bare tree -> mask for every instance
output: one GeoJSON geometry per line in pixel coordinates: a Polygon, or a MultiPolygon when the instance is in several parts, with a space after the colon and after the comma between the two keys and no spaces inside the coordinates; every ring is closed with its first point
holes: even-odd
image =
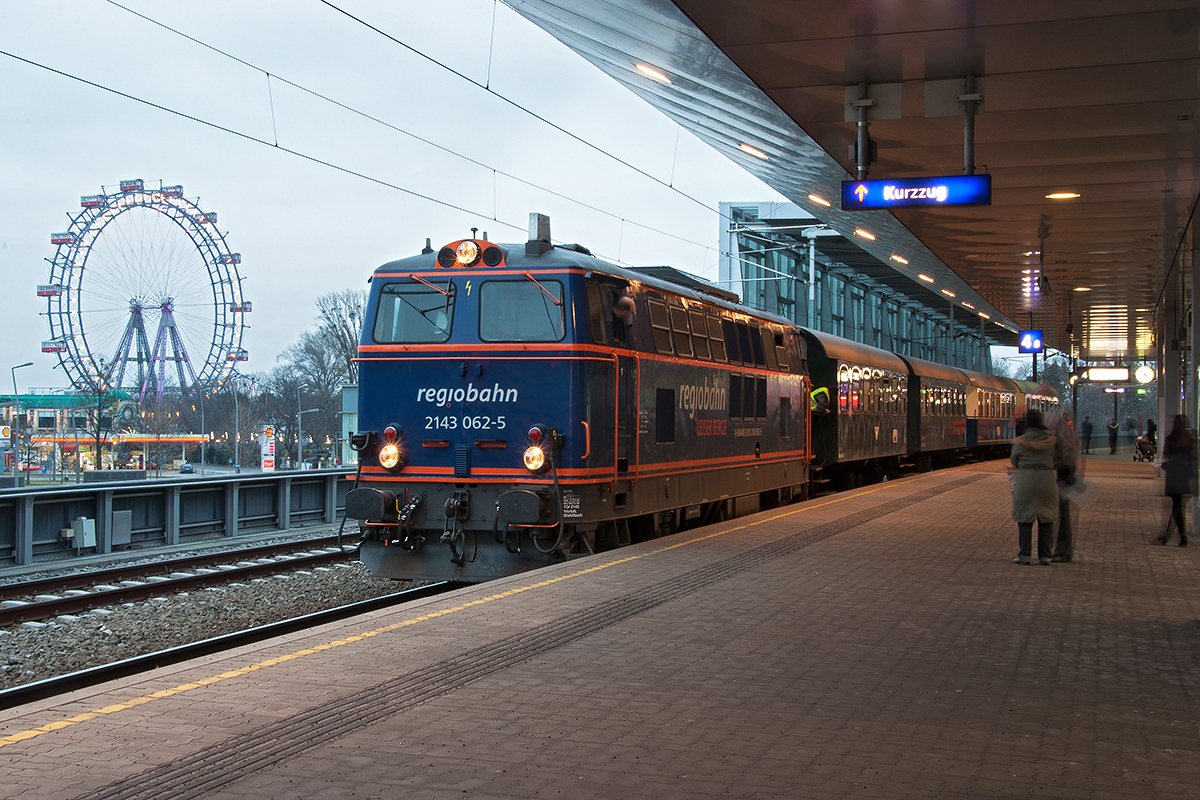
{"type": "Polygon", "coordinates": [[[316,302],[319,314],[317,334],[331,353],[337,357],[343,367],[344,375],[343,383],[353,384],[357,382],[357,365],[354,361],[363,325],[367,296],[366,291],[349,289],[338,292],[332,292],[319,297],[316,302]]]}

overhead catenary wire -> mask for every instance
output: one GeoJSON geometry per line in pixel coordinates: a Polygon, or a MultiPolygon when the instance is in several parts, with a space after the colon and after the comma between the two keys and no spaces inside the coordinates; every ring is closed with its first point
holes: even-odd
{"type": "MultiPolygon", "coordinates": [[[[271,79],[277,81],[329,104],[471,164],[508,179],[616,220],[683,243],[707,249],[712,247],[671,232],[629,219],[537,183],[504,171],[389,122],[381,118],[281,76],[242,58],[124,5],[116,0],[105,0],[111,5],[203,48],[267,76],[269,92],[271,79]]],[[[490,76],[487,84],[482,84],[419,51],[411,46],[329,3],[324,3],[330,7],[445,70],[611,159],[654,181],[665,188],[688,199],[720,217],[720,212],[682,191],[663,181],[561,127],[490,88],[490,76]]],[[[272,123],[274,127],[273,95],[271,95],[272,123]]],[[[491,67],[491,55],[489,50],[489,76],[491,67]]],[[[494,215],[484,215],[496,220],[494,215]]],[[[615,260],[621,264],[619,256],[615,260]]]]}

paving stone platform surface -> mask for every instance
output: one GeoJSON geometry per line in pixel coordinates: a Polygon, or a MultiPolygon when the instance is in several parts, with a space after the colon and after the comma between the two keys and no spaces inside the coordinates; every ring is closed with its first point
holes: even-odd
{"type": "Polygon", "coordinates": [[[1117,457],[1090,459],[1073,564],[1015,566],[1016,537],[1003,461],[916,476],[767,512],[342,622],[0,713],[0,765],[8,798],[634,798],[1143,798],[1200,796],[1200,546],[1156,546],[1169,507],[1154,467],[1117,457]]]}

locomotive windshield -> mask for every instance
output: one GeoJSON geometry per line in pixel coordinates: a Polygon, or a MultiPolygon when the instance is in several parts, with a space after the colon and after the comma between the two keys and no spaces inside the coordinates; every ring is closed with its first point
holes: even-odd
{"type": "Polygon", "coordinates": [[[564,312],[562,283],[555,281],[519,280],[515,281],[487,281],[480,286],[480,339],[484,341],[519,342],[561,341],[564,333],[564,312]]]}
{"type": "Polygon", "coordinates": [[[431,282],[414,282],[408,283],[389,283],[382,288],[373,333],[375,341],[379,343],[440,343],[448,340],[453,319],[455,295],[455,287],[452,281],[431,282]]]}

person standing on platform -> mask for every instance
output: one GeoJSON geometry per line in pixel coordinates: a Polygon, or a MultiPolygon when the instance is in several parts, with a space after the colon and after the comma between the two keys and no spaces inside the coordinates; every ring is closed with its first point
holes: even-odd
{"type": "Polygon", "coordinates": [[[1039,564],[1049,565],[1052,559],[1053,529],[1058,517],[1058,491],[1054,468],[1055,437],[1045,429],[1041,413],[1031,408],[1025,416],[1025,431],[1013,441],[1010,461],[1015,470],[1013,490],[1012,519],[1018,524],[1019,552],[1013,563],[1024,565],[1031,564],[1032,530],[1034,523],[1038,525],[1037,551],[1039,564]]]}
{"type": "Polygon", "coordinates": [[[1055,437],[1054,460],[1059,498],[1058,505],[1058,526],[1057,535],[1052,555],[1052,561],[1056,563],[1069,563],[1073,560],[1074,540],[1071,522],[1071,503],[1068,494],[1076,484],[1079,449],[1078,443],[1068,411],[1060,414],[1053,413],[1046,415],[1046,429],[1055,437]]]}
{"type": "Polygon", "coordinates": [[[1153,446],[1157,449],[1157,437],[1156,439],[1157,427],[1155,422],[1151,417],[1146,424],[1146,435],[1153,446]]]}
{"type": "Polygon", "coordinates": [[[1174,522],[1180,537],[1179,546],[1184,547],[1188,545],[1182,498],[1193,494],[1192,487],[1192,477],[1194,473],[1194,446],[1186,417],[1182,415],[1176,415],[1170,432],[1165,440],[1163,450],[1164,494],[1172,499],[1171,517],[1168,521],[1166,530],[1156,541],[1161,545],[1166,545],[1169,539],[1171,522],[1174,522]]]}
{"type": "Polygon", "coordinates": [[[1086,415],[1080,427],[1080,433],[1083,443],[1083,454],[1090,454],[1090,440],[1093,433],[1093,426],[1089,416],[1086,415]]]}
{"type": "Polygon", "coordinates": [[[1107,425],[1110,450],[1110,454],[1115,454],[1116,452],[1117,440],[1119,432],[1119,424],[1115,416],[1107,425]]]}

